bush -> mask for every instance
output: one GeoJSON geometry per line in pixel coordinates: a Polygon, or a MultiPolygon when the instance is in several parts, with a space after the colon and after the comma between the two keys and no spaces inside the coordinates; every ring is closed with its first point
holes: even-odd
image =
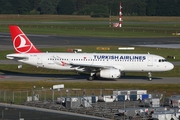
{"type": "Polygon", "coordinates": [[[109,14],[105,13],[93,13],[89,16],[96,18],[101,18],[99,17],[108,18],[109,16],[109,14]]]}
{"type": "Polygon", "coordinates": [[[34,8],[33,10],[31,10],[29,14],[32,15],[40,14],[40,12],[35,10],[34,8]]]}

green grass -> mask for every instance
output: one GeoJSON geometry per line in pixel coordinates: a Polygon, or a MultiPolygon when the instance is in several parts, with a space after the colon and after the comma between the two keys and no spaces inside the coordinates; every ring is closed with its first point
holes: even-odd
{"type": "MultiPolygon", "coordinates": [[[[27,35],[27,33],[36,34],[40,34],[57,35],[75,36],[81,36],[98,37],[126,37],[131,38],[135,37],[138,38],[155,37],[169,37],[173,35],[171,34],[177,31],[168,29],[165,31],[164,29],[160,30],[153,29],[153,30],[148,29],[148,30],[141,28],[143,29],[131,28],[122,28],[124,29],[116,28],[109,28],[101,27],[103,28],[93,27],[89,28],[87,27],[79,28],[81,27],[77,27],[71,28],[73,27],[68,27],[44,28],[30,27],[32,28],[27,27],[23,27],[22,29],[27,35]]],[[[8,29],[9,28],[5,28],[1,27],[0,30],[0,32],[9,32],[8,29]]]]}
{"type": "MultiPolygon", "coordinates": [[[[42,24],[41,22],[36,24],[31,23],[31,22],[27,24],[19,22],[18,24],[25,33],[38,34],[47,34],[60,35],[77,36],[81,36],[108,37],[127,37],[131,38],[135,37],[138,38],[157,37],[171,37],[172,35],[172,33],[179,32],[180,30],[180,23],[172,24],[165,23],[163,24],[141,24],[137,23],[131,24],[123,24],[123,27],[121,28],[115,28],[111,27],[111,29],[108,24],[77,24],[72,22],[74,21],[71,21],[71,24],[65,24],[55,23],[57,24],[52,23],[46,24],[42,24]]],[[[9,32],[8,23],[3,23],[5,24],[0,25],[0,32],[9,32]]]]}
{"type": "MultiPolygon", "coordinates": [[[[18,14],[11,15],[7,15],[1,14],[0,17],[0,21],[29,21],[27,22],[32,21],[109,21],[109,18],[91,18],[90,16],[84,15],[16,15],[18,14]]],[[[171,16],[123,16],[123,21],[141,22],[179,22],[180,20],[180,18],[179,17],[171,16]]],[[[111,20],[117,22],[119,17],[120,16],[111,16],[111,20]]]]}

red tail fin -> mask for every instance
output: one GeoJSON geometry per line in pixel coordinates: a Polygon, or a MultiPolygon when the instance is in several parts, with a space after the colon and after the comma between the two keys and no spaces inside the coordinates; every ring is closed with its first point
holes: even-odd
{"type": "Polygon", "coordinates": [[[10,31],[12,38],[13,45],[16,53],[36,53],[40,52],[31,42],[23,32],[18,26],[10,26],[9,29],[10,27],[10,31]]]}

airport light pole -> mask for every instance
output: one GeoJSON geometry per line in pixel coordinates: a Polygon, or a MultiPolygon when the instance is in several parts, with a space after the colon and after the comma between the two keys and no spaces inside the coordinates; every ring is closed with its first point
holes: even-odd
{"type": "Polygon", "coordinates": [[[6,89],[4,92],[4,101],[6,101],[6,89]]]}
{"type": "Polygon", "coordinates": [[[13,97],[12,95],[13,99],[12,97],[13,100],[12,101],[14,104],[14,90],[13,93],[13,97]]]}
{"type": "Polygon", "coordinates": [[[68,94],[69,90],[67,88],[66,90],[66,96],[68,96],[68,94]]]}
{"type": "Polygon", "coordinates": [[[86,95],[86,89],[84,87],[83,95],[86,95]]]}
{"type": "Polygon", "coordinates": [[[20,104],[21,102],[21,89],[20,91],[20,104]]]}
{"type": "Polygon", "coordinates": [[[45,96],[45,102],[46,100],[46,89],[44,89],[45,94],[44,92],[45,96]]]}
{"type": "Polygon", "coordinates": [[[163,105],[164,107],[164,103],[166,91],[163,91],[163,95],[164,93],[163,98],[163,105]]]}
{"type": "Polygon", "coordinates": [[[2,100],[1,91],[0,92],[0,102],[2,100]]]}
{"type": "Polygon", "coordinates": [[[32,101],[34,101],[34,97],[36,86],[33,86],[32,93],[32,101]]]}
{"type": "Polygon", "coordinates": [[[54,103],[54,92],[53,88],[50,88],[51,91],[52,89],[52,100],[54,103]]]}
{"type": "Polygon", "coordinates": [[[58,90],[60,93],[60,97],[62,97],[61,91],[60,87],[58,90]]]}
{"type": "Polygon", "coordinates": [[[45,90],[43,86],[42,89],[43,91],[44,89],[44,101],[46,101],[46,88],[45,90]]]}

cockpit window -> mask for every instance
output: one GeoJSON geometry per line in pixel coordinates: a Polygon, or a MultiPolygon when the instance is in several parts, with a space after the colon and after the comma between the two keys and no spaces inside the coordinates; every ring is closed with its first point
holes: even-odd
{"type": "Polygon", "coordinates": [[[159,59],[159,62],[167,62],[167,60],[165,59],[159,59]]]}

